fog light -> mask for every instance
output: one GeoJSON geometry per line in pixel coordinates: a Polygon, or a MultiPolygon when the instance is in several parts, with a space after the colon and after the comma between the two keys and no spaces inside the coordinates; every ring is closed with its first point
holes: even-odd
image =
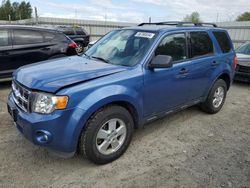
{"type": "Polygon", "coordinates": [[[35,137],[37,142],[39,143],[37,144],[45,144],[49,143],[52,139],[52,137],[51,133],[47,132],[49,131],[40,130],[38,131],[36,131],[36,137],[35,137]]]}

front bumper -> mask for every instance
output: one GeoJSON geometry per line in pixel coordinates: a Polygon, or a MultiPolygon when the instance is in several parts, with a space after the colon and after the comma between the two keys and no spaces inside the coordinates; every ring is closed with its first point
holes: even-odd
{"type": "Polygon", "coordinates": [[[13,95],[14,94],[10,93],[7,104],[8,110],[14,121],[14,123],[19,131],[30,141],[36,145],[44,146],[49,149],[56,152],[61,154],[60,155],[72,153],[73,155],[76,150],[78,142],[78,138],[82,129],[84,120],[83,121],[83,116],[86,112],[80,108],[76,108],[64,110],[57,110],[52,113],[47,115],[35,113],[27,113],[20,109],[15,103],[13,99],[13,95]]]}
{"type": "Polygon", "coordinates": [[[237,71],[236,70],[234,80],[237,81],[250,82],[250,73],[246,73],[237,71]]]}

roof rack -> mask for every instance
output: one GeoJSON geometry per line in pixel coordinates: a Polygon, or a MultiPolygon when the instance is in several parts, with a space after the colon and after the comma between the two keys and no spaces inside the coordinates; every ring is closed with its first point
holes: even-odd
{"type": "Polygon", "coordinates": [[[197,23],[187,22],[171,21],[166,21],[168,22],[163,22],[147,23],[142,23],[137,26],[152,25],[167,25],[171,26],[184,27],[192,26],[201,27],[208,26],[217,27],[217,25],[213,23],[197,23]]]}

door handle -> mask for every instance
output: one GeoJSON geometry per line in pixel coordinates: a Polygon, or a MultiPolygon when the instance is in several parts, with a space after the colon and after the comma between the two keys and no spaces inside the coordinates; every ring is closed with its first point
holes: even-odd
{"type": "Polygon", "coordinates": [[[182,68],[179,72],[180,75],[184,75],[188,74],[188,70],[186,68],[182,68]]]}
{"type": "Polygon", "coordinates": [[[214,67],[218,65],[219,63],[217,61],[213,61],[211,65],[214,67]]]}

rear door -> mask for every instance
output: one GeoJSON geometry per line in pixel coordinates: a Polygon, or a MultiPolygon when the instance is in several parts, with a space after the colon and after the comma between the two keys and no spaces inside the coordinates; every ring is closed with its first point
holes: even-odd
{"type": "Polygon", "coordinates": [[[214,70],[218,65],[219,63],[216,57],[213,43],[208,32],[204,31],[191,31],[193,32],[189,32],[189,38],[188,36],[189,46],[189,53],[190,63],[188,67],[190,83],[189,86],[189,90],[188,97],[189,101],[197,100],[198,99],[204,96],[204,94],[205,94],[211,79],[211,76],[214,70]]]}
{"type": "Polygon", "coordinates": [[[10,35],[10,31],[9,30],[4,28],[5,29],[0,29],[0,78],[9,77],[10,77],[13,71],[13,67],[10,66],[11,62],[10,54],[12,49],[12,44],[10,35]]]}
{"type": "Polygon", "coordinates": [[[49,57],[50,53],[50,48],[48,48],[48,44],[44,43],[44,36],[41,31],[22,29],[14,29],[13,32],[13,49],[11,53],[12,64],[11,66],[15,69],[25,65],[45,60],[49,57]]]}

